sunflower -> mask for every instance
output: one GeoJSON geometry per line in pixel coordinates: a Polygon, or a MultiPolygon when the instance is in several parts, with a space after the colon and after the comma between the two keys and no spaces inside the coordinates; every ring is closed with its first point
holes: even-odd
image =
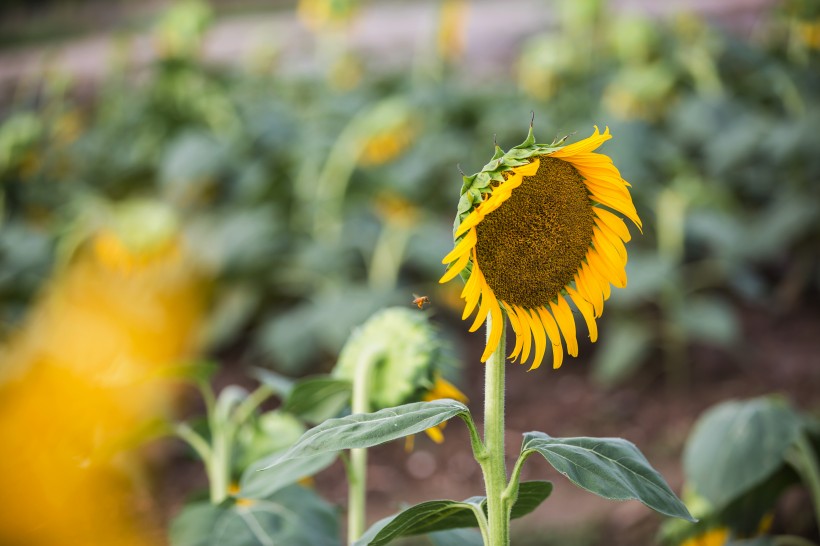
{"type": "Polygon", "coordinates": [[[531,125],[529,135],[522,144],[505,153],[497,146],[493,159],[477,174],[464,178],[454,229],[455,248],[441,261],[449,266],[440,282],[445,283],[459,275],[466,281],[461,296],[465,301],[463,320],[479,309],[470,330],[477,330],[489,315],[492,319],[486,347],[480,361],[485,362],[497,347],[502,334],[503,314],[507,315],[516,334],[516,344],[509,358],[523,363],[533,354],[531,369],[539,367],[545,354],[548,340],[552,346],[554,368],[560,367],[563,359],[562,335],[569,355],[578,356],[578,345],[574,315],[568,300],[572,302],[584,318],[592,341],[597,339],[596,318],[601,316],[604,301],[610,296],[610,286],[625,287],[627,280],[625,270],[627,255],[624,243],[630,240],[630,233],[620,214],[629,219],[640,229],[641,224],[629,192],[630,184],[623,179],[609,157],[593,151],[611,137],[608,127],[602,134],[597,127],[591,137],[564,147],[564,139],[545,145],[535,143],[531,125]]]}

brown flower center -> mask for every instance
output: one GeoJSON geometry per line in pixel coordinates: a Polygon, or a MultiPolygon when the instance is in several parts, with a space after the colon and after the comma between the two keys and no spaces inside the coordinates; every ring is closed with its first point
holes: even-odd
{"type": "Polygon", "coordinates": [[[538,171],[531,177],[524,177],[523,182],[500,207],[485,217],[477,226],[477,261],[489,285],[499,300],[526,308],[535,308],[544,305],[557,296],[566,285],[570,283],[581,265],[591,243],[593,234],[594,214],[583,179],[571,164],[559,159],[542,156],[538,171]]]}

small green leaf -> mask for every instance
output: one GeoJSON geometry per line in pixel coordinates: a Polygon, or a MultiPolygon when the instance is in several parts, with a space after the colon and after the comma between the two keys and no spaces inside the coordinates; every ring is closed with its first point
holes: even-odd
{"type": "Polygon", "coordinates": [[[684,452],[684,471],[688,481],[697,493],[705,497],[719,510],[771,476],[783,465],[786,454],[799,432],[801,420],[782,399],[771,397],[765,397],[743,402],[731,401],[723,403],[706,412],[695,425],[684,452]]]}
{"type": "Polygon", "coordinates": [[[511,510],[511,519],[516,519],[525,516],[533,511],[545,500],[550,496],[553,490],[553,484],[548,481],[534,481],[522,482],[519,486],[518,495],[516,501],[511,510]]]}
{"type": "Polygon", "coordinates": [[[469,417],[469,410],[464,404],[450,399],[442,399],[429,402],[418,402],[381,410],[375,413],[359,414],[328,420],[305,433],[296,444],[270,464],[265,470],[272,469],[281,465],[290,460],[347,449],[372,447],[392,440],[421,432],[456,416],[469,417]]]}
{"type": "Polygon", "coordinates": [[[619,438],[553,438],[541,432],[525,433],[521,456],[526,457],[533,453],[540,453],[557,470],[580,487],[605,498],[616,500],[636,500],[663,514],[692,521],[696,521],[658,473],[651,466],[634,444],[619,438]]]}
{"type": "Polygon", "coordinates": [[[283,407],[284,411],[291,413],[310,423],[318,423],[337,416],[350,402],[351,392],[351,385],[349,381],[325,376],[318,376],[297,381],[283,407]]]}
{"type": "MultiPolygon", "coordinates": [[[[476,496],[463,501],[439,500],[425,502],[411,507],[397,514],[383,519],[375,523],[353,546],[377,546],[386,544],[399,537],[431,533],[440,531],[478,526],[477,512],[482,511],[486,518],[486,497],[476,496]]],[[[551,493],[553,488],[552,483],[544,481],[528,481],[520,484],[517,500],[511,511],[511,519],[516,519],[533,512],[551,493]]]]}

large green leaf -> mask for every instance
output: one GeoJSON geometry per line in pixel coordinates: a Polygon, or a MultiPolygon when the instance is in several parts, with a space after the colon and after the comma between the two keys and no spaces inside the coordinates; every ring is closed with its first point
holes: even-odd
{"type": "Polygon", "coordinates": [[[428,534],[427,539],[435,546],[484,546],[484,542],[480,533],[473,529],[449,529],[451,530],[440,531],[428,534]]]}
{"type": "Polygon", "coordinates": [[[350,402],[351,394],[351,385],[349,381],[325,376],[319,376],[300,380],[295,385],[284,405],[284,410],[300,417],[310,423],[320,423],[330,418],[336,417],[350,402]]]}
{"type": "Polygon", "coordinates": [[[774,474],[783,465],[786,453],[798,434],[801,426],[800,419],[782,399],[770,397],[765,397],[744,402],[734,401],[725,402],[706,412],[696,424],[684,451],[684,470],[689,484],[718,509],[724,507],[774,474]]]}
{"type": "Polygon", "coordinates": [[[553,438],[541,432],[525,433],[521,457],[527,457],[533,453],[540,453],[557,470],[580,487],[607,499],[622,500],[634,499],[663,514],[688,520],[695,521],[685,506],[672,491],[658,472],[654,470],[634,444],[619,438],[553,438]]]}
{"type": "Polygon", "coordinates": [[[276,493],[263,500],[241,501],[236,504],[231,500],[217,506],[203,501],[186,506],[170,525],[169,538],[171,546],[272,546],[277,545],[300,546],[338,546],[340,540],[335,509],[309,489],[297,486],[292,486],[276,493]]]}
{"type": "MultiPolygon", "coordinates": [[[[383,519],[375,523],[353,546],[378,546],[386,544],[400,537],[431,533],[440,531],[478,526],[476,514],[479,510],[486,515],[486,497],[476,496],[463,501],[441,500],[428,501],[411,507],[397,514],[383,519]]],[[[511,512],[511,518],[515,519],[528,514],[536,508],[551,494],[553,487],[550,482],[540,481],[531,481],[520,483],[518,498],[511,512]]]]}
{"type": "Polygon", "coordinates": [[[469,417],[469,410],[463,403],[449,399],[441,399],[429,402],[418,402],[381,410],[375,413],[359,414],[328,420],[308,431],[286,452],[274,460],[263,470],[279,470],[286,461],[347,449],[372,447],[392,440],[421,432],[456,416],[469,417]]]}

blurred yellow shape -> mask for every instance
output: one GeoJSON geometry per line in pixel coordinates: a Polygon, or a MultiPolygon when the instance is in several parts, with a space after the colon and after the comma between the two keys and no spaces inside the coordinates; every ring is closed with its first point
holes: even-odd
{"type": "Polygon", "coordinates": [[[127,243],[113,231],[102,231],[79,250],[76,257],[49,285],[24,326],[3,353],[0,383],[0,436],[8,442],[0,457],[0,489],[6,497],[0,512],[0,544],[54,545],[154,545],[164,543],[164,534],[151,509],[142,459],[131,448],[152,425],[171,414],[177,388],[167,380],[167,372],[194,355],[198,327],[203,315],[203,285],[181,253],[177,231],[163,232],[163,236],[146,247],[150,253],[129,252],[127,243]]]}
{"type": "Polygon", "coordinates": [[[439,26],[437,36],[437,46],[439,57],[449,62],[454,62],[461,58],[465,48],[465,30],[468,7],[466,0],[443,0],[441,8],[439,26]]]}
{"type": "Polygon", "coordinates": [[[728,539],[729,535],[728,529],[724,527],[719,527],[717,528],[711,529],[700,535],[691,538],[683,542],[680,546],[723,546],[728,539]]]}

